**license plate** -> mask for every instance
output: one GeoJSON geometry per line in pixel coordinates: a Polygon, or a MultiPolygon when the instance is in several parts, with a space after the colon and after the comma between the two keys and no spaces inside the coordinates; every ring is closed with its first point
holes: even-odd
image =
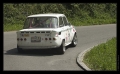
{"type": "Polygon", "coordinates": [[[38,36],[33,36],[35,37],[31,37],[31,42],[40,42],[41,40],[42,39],[38,36]]]}

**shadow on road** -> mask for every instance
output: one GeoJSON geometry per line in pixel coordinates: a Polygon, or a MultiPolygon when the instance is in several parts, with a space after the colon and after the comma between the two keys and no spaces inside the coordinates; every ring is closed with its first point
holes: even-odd
{"type": "MultiPolygon", "coordinates": [[[[24,52],[20,53],[17,51],[17,48],[12,48],[14,49],[11,49],[5,52],[4,54],[7,55],[14,55],[27,56],[49,56],[58,55],[62,55],[58,53],[57,50],[58,49],[42,49],[38,50],[40,49],[35,50],[37,49],[33,50],[35,49],[29,50],[24,50],[24,52]]],[[[69,47],[66,47],[67,50],[70,46],[67,46],[69,47]]]]}

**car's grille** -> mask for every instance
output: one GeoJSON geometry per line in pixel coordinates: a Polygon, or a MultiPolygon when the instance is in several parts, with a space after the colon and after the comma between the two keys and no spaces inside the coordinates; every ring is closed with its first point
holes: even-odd
{"type": "Polygon", "coordinates": [[[29,33],[33,33],[35,32],[31,32],[29,33]]]}
{"type": "Polygon", "coordinates": [[[50,33],[50,31],[42,31],[40,32],[20,32],[23,33],[50,33]]]}
{"type": "Polygon", "coordinates": [[[39,33],[41,32],[37,32],[35,33],[39,33]]]}
{"type": "Polygon", "coordinates": [[[45,31],[40,32],[43,33],[45,33],[45,31]]]}

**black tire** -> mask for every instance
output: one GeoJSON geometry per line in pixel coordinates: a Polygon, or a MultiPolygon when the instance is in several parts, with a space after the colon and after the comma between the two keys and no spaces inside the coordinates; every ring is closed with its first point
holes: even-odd
{"type": "Polygon", "coordinates": [[[19,48],[18,44],[17,47],[18,53],[23,53],[23,49],[19,48]]]}
{"type": "Polygon", "coordinates": [[[73,38],[72,42],[70,46],[75,47],[76,46],[78,41],[77,36],[77,34],[75,34],[73,38]]]}
{"type": "Polygon", "coordinates": [[[60,47],[59,46],[58,51],[60,54],[64,54],[66,49],[65,44],[65,40],[63,40],[60,47]]]}

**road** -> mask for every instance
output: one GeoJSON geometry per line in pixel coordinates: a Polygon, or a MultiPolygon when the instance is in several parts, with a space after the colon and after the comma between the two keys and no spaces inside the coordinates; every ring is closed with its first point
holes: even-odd
{"type": "Polygon", "coordinates": [[[28,51],[24,53],[21,54],[17,52],[16,47],[16,42],[17,44],[16,37],[16,33],[15,31],[9,32],[4,32],[4,41],[3,58],[3,70],[35,70],[44,71],[53,70],[72,71],[83,71],[83,69],[78,66],[76,62],[76,57],[77,59],[78,54],[86,49],[98,44],[105,42],[113,37],[116,37],[116,24],[111,24],[107,25],[102,25],[86,26],[82,26],[76,27],[78,39],[78,45],[76,47],[72,48],[73,47],[68,47],[64,55],[60,55],[58,54],[53,50],[47,51],[49,50],[36,50],[28,51]]]}

